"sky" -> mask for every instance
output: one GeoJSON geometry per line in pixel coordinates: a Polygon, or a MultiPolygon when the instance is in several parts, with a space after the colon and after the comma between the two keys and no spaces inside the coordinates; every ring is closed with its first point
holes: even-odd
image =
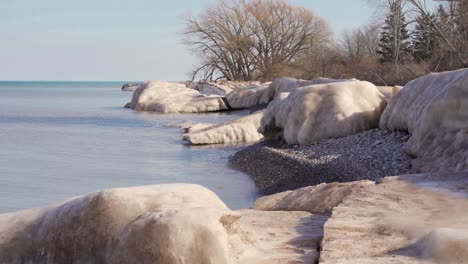
{"type": "MultiPolygon", "coordinates": [[[[197,60],[181,42],[182,37],[180,33],[184,25],[184,18],[192,14],[198,14],[217,0],[193,0],[189,1],[171,0],[28,0],[0,0],[0,80],[52,80],[75,81],[135,81],[155,79],[176,81],[188,79],[190,71],[196,66],[197,60]]],[[[373,11],[364,0],[290,0],[289,3],[308,8],[328,22],[337,37],[345,30],[352,29],[371,21],[373,11]]]]}

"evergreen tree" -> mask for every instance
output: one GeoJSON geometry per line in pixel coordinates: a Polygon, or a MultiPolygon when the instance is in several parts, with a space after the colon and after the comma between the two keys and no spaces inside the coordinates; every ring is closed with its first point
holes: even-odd
{"type": "Polygon", "coordinates": [[[468,0],[458,0],[457,3],[455,13],[454,25],[456,29],[456,35],[458,47],[465,56],[466,58],[468,55],[468,42],[466,41],[468,37],[468,0]]]}
{"type": "Polygon", "coordinates": [[[406,61],[410,57],[411,51],[410,44],[410,37],[407,28],[407,24],[405,21],[405,16],[403,12],[401,0],[395,0],[390,5],[390,11],[384,25],[381,29],[381,35],[378,52],[381,58],[381,62],[391,62],[398,63],[406,61]]]}
{"type": "Polygon", "coordinates": [[[450,38],[452,38],[452,29],[453,25],[451,25],[450,16],[450,15],[441,3],[437,9],[437,19],[439,28],[450,38]]]}
{"type": "Polygon", "coordinates": [[[418,62],[426,61],[432,58],[436,50],[439,45],[439,41],[438,37],[437,32],[431,24],[431,21],[438,23],[435,15],[430,13],[430,16],[421,15],[416,18],[416,25],[412,35],[413,58],[418,62]]]}

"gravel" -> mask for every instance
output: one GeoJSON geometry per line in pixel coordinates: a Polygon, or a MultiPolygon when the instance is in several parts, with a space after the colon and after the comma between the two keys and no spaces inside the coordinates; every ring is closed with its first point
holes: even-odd
{"type": "Polygon", "coordinates": [[[252,176],[260,193],[265,194],[271,194],[326,182],[346,182],[367,179],[377,181],[386,176],[416,173],[412,168],[411,163],[413,159],[407,152],[406,142],[409,138],[409,133],[375,129],[342,138],[323,140],[315,144],[306,146],[290,145],[283,142],[273,141],[266,141],[248,147],[236,153],[231,160],[231,166],[252,176]]]}

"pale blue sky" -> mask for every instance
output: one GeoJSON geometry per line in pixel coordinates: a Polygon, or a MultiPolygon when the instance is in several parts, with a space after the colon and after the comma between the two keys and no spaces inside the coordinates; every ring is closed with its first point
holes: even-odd
{"type": "MultiPolygon", "coordinates": [[[[180,32],[183,26],[183,18],[189,14],[197,13],[216,1],[214,0],[180,1],[134,0],[0,0],[0,80],[145,80],[149,79],[182,80],[188,78],[188,74],[196,63],[196,58],[192,56],[182,44],[180,32]]],[[[289,0],[293,4],[307,7],[328,21],[337,36],[346,29],[351,29],[368,22],[371,18],[372,12],[364,0],[289,0]]]]}

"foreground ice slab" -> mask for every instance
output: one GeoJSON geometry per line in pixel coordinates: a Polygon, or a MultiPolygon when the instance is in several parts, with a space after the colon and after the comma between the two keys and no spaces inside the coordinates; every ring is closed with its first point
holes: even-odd
{"type": "Polygon", "coordinates": [[[372,83],[361,81],[347,81],[307,86],[295,89],[290,94],[282,93],[269,105],[261,122],[259,132],[269,138],[281,137],[289,144],[305,145],[314,143],[322,139],[346,136],[378,127],[380,117],[386,105],[387,100],[372,83]]]}
{"type": "Polygon", "coordinates": [[[411,134],[408,144],[409,152],[417,157],[413,163],[414,168],[424,172],[441,171],[468,171],[468,68],[456,71],[439,73],[432,73],[411,81],[394,97],[390,101],[382,116],[380,123],[381,129],[400,130],[408,130],[411,134]]]}
{"type": "Polygon", "coordinates": [[[230,211],[214,193],[198,185],[184,184],[172,184],[112,189],[72,199],[63,203],[45,208],[28,210],[12,213],[0,214],[0,263],[14,264],[19,263],[153,263],[180,264],[193,263],[197,264],[212,263],[299,263],[303,260],[313,263],[317,260],[319,243],[323,233],[323,224],[326,218],[305,212],[264,212],[252,210],[230,211]]]}
{"type": "Polygon", "coordinates": [[[466,209],[468,205],[467,197],[468,173],[447,173],[443,174],[430,174],[408,175],[396,177],[388,177],[380,184],[356,190],[338,206],[333,209],[332,217],[325,223],[320,263],[327,264],[360,264],[417,263],[438,264],[455,263],[459,264],[468,263],[468,213],[466,209]]]}
{"type": "Polygon", "coordinates": [[[152,111],[166,113],[194,113],[220,111],[228,109],[222,97],[218,96],[207,96],[202,94],[198,91],[186,87],[186,85],[179,83],[173,83],[162,81],[148,81],[136,89],[129,105],[129,108],[139,111],[152,111]]]}
{"type": "Polygon", "coordinates": [[[315,214],[321,214],[330,213],[334,207],[338,205],[357,189],[376,185],[373,181],[364,180],[347,183],[340,183],[336,182],[332,183],[323,183],[318,185],[301,188],[293,191],[287,191],[259,198],[256,200],[254,208],[257,210],[276,211],[306,211],[315,214]]]}
{"type": "Polygon", "coordinates": [[[468,173],[443,173],[439,174],[420,174],[386,177],[379,185],[369,181],[323,184],[258,198],[254,207],[259,210],[304,210],[315,213],[314,216],[329,216],[324,225],[324,236],[321,244],[320,259],[318,263],[331,264],[410,264],[415,263],[438,264],[455,263],[459,264],[468,263],[468,213],[466,209],[468,205],[468,173]]]}

